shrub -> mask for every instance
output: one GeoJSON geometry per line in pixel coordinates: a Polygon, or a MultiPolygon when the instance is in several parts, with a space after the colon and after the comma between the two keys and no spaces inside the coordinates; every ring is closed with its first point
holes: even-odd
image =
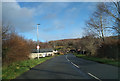
{"type": "Polygon", "coordinates": [[[3,45],[3,53],[2,51],[3,57],[3,63],[7,63],[8,64],[12,62],[23,60],[24,60],[28,58],[28,54],[30,53],[30,49],[28,45],[26,40],[22,37],[21,37],[14,33],[11,34],[9,39],[5,40],[5,43],[4,41],[2,47],[3,45]]]}
{"type": "Polygon", "coordinates": [[[120,40],[114,40],[110,39],[112,40],[108,40],[100,45],[102,46],[98,48],[97,51],[97,56],[100,57],[110,58],[118,60],[117,59],[119,58],[120,46],[120,40]]]}

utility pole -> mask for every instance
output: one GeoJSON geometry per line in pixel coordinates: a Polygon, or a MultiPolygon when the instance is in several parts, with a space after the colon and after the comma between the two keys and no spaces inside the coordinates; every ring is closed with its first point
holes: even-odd
{"type": "Polygon", "coordinates": [[[41,24],[37,24],[37,48],[38,58],[39,60],[39,50],[40,46],[39,45],[38,34],[39,34],[38,31],[38,25],[39,25],[41,24]]]}

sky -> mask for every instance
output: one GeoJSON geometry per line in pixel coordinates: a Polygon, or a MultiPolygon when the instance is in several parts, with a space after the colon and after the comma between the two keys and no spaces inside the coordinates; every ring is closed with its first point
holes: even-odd
{"type": "Polygon", "coordinates": [[[53,40],[68,39],[75,38],[79,38],[83,36],[84,28],[86,26],[85,23],[96,9],[96,7],[97,3],[95,2],[3,2],[2,5],[2,19],[3,23],[7,24],[11,24],[17,33],[27,39],[31,39],[34,41],[36,41],[37,40],[37,24],[41,24],[38,27],[39,27],[38,32],[39,30],[39,41],[44,42],[53,40]]]}

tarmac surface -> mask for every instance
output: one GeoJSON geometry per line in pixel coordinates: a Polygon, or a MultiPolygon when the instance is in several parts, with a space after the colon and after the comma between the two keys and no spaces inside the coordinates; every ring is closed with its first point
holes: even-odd
{"type": "Polygon", "coordinates": [[[113,66],[99,63],[83,59],[82,58],[78,58],[72,54],[67,54],[65,55],[57,56],[49,60],[48,60],[45,62],[36,66],[30,70],[24,73],[20,76],[15,79],[93,79],[101,81],[103,79],[118,79],[118,67],[113,66]]]}

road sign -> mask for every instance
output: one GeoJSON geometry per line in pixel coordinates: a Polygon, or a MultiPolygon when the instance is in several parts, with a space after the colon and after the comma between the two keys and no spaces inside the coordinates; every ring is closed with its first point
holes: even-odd
{"type": "Polygon", "coordinates": [[[37,49],[41,48],[39,47],[41,46],[37,46],[37,49]]]}

